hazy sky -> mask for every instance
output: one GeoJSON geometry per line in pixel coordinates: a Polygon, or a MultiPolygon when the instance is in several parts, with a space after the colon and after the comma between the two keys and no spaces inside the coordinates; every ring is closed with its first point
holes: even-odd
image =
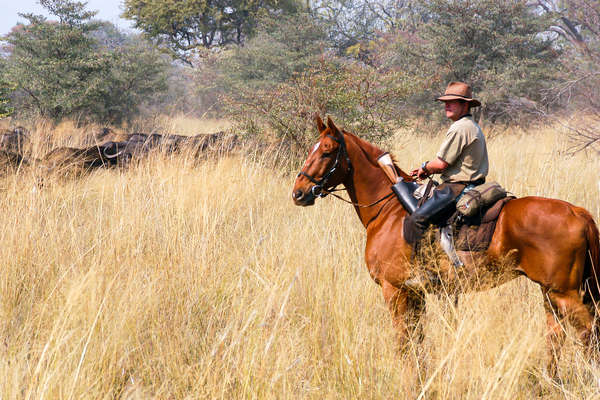
{"type": "MultiPolygon", "coordinates": [[[[13,26],[18,22],[26,22],[26,20],[19,16],[18,13],[31,13],[44,15],[49,17],[44,8],[40,6],[38,0],[0,0],[0,36],[8,33],[13,26]]],[[[123,0],[88,0],[86,10],[92,10],[99,11],[95,18],[109,21],[122,28],[131,28],[131,22],[118,17],[122,12],[122,6],[123,0]]]]}

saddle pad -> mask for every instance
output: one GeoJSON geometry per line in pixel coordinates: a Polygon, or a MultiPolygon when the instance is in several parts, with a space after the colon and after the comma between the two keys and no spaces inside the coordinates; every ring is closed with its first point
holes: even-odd
{"type": "Polygon", "coordinates": [[[515,198],[514,196],[508,196],[497,201],[488,209],[480,220],[474,219],[466,219],[463,224],[457,227],[457,231],[455,243],[457,251],[483,251],[488,248],[494,233],[497,220],[501,211],[505,204],[515,198]]]}

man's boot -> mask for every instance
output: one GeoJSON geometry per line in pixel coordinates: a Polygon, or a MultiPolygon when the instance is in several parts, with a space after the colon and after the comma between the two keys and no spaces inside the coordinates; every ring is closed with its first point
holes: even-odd
{"type": "MultiPolygon", "coordinates": [[[[413,246],[413,258],[417,257],[419,250],[419,243],[432,220],[454,203],[455,195],[448,186],[434,190],[432,197],[429,199],[411,215],[405,218],[403,231],[405,240],[413,246]]],[[[424,287],[424,283],[418,275],[405,282],[405,285],[415,289],[424,287]]],[[[432,274],[429,281],[438,279],[432,274]]]]}

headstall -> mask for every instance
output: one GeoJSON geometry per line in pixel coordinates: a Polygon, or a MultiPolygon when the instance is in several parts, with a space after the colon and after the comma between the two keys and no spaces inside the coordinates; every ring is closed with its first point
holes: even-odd
{"type": "Polygon", "coordinates": [[[341,133],[341,140],[329,134],[325,135],[335,141],[339,144],[338,150],[334,164],[330,168],[319,180],[303,171],[299,172],[298,176],[304,176],[316,185],[311,188],[311,193],[316,197],[325,197],[331,192],[336,190],[335,186],[328,188],[328,181],[340,166],[342,157],[346,160],[349,175],[353,174],[353,169],[347,150],[343,133],[341,133]]]}

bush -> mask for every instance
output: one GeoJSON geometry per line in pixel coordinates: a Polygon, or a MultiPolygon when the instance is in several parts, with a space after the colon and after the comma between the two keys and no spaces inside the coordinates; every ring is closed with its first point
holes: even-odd
{"type": "MultiPolygon", "coordinates": [[[[104,37],[97,32],[103,29],[108,32],[109,24],[90,21],[95,13],[86,11],[83,3],[66,0],[46,0],[41,3],[58,18],[58,22],[47,21],[43,16],[24,14],[29,24],[16,26],[3,40],[8,43],[8,55],[5,68],[2,72],[2,79],[14,85],[15,91],[11,96],[16,112],[21,116],[39,116],[56,120],[71,118],[104,123],[118,123],[129,118],[137,111],[137,107],[151,93],[161,92],[165,89],[164,74],[168,64],[157,51],[139,40],[127,40],[126,44],[117,46],[104,43],[98,39],[104,37]]],[[[114,32],[109,32],[114,37],[114,32]]]]}
{"type": "Polygon", "coordinates": [[[295,147],[303,149],[315,140],[313,113],[332,114],[340,124],[353,132],[374,140],[388,136],[401,122],[401,115],[407,95],[417,90],[406,75],[400,71],[388,68],[384,65],[367,64],[363,62],[336,56],[326,49],[326,31],[320,20],[308,14],[299,14],[273,20],[263,20],[257,35],[242,48],[235,48],[216,56],[209,70],[213,72],[206,81],[212,84],[212,90],[219,90],[228,117],[238,122],[242,128],[251,134],[266,134],[287,140],[295,147]]]}
{"type": "Polygon", "coordinates": [[[280,138],[289,140],[296,147],[303,150],[315,140],[315,131],[313,117],[315,112],[333,115],[340,126],[370,140],[380,140],[390,135],[402,122],[402,113],[407,98],[416,88],[410,85],[406,76],[398,72],[389,71],[385,73],[377,69],[358,62],[347,62],[331,57],[325,57],[312,67],[294,75],[290,80],[279,84],[272,88],[245,91],[224,97],[233,118],[252,133],[269,132],[280,138]]]}

